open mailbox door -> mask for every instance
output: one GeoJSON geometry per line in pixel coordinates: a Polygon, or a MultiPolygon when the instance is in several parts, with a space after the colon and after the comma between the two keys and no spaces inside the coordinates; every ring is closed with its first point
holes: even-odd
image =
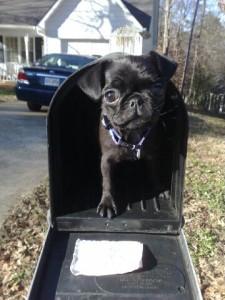
{"type": "Polygon", "coordinates": [[[146,170],[143,162],[139,161],[135,165],[123,164],[118,171],[117,187],[120,206],[120,214],[112,220],[102,218],[96,214],[96,208],[101,198],[101,182],[100,161],[101,157],[98,138],[98,133],[100,113],[100,104],[96,104],[88,96],[83,93],[77,84],[79,77],[100,62],[96,61],[74,74],[62,85],[53,98],[48,115],[49,178],[50,188],[50,226],[29,294],[28,300],[76,299],[202,299],[182,229],[183,221],[182,214],[183,190],[188,131],[188,124],[186,108],[179,93],[171,82],[168,84],[166,100],[160,120],[163,128],[164,142],[159,154],[161,178],[170,191],[170,199],[154,195],[154,189],[149,195],[145,190],[147,185],[143,184],[146,170]],[[119,275],[97,276],[74,276],[70,271],[75,244],[78,239],[82,240],[109,241],[136,241],[144,244],[143,261],[143,268],[137,272],[119,275]],[[147,195],[141,199],[142,194],[147,195]]]}

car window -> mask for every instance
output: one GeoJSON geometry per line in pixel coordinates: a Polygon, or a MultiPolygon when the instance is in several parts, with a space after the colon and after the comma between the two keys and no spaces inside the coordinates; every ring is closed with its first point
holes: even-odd
{"type": "Polygon", "coordinates": [[[78,61],[76,57],[72,58],[74,57],[65,57],[64,59],[65,67],[68,68],[72,68],[73,70],[77,70],[79,69],[79,65],[78,61]]]}
{"type": "Polygon", "coordinates": [[[47,55],[40,60],[38,65],[41,66],[50,67],[65,68],[69,68],[74,70],[75,71],[86,64],[87,64],[95,59],[84,57],[65,55],[47,55]]]}
{"type": "Polygon", "coordinates": [[[66,56],[62,58],[62,65],[67,68],[72,68],[73,70],[77,70],[81,67],[85,65],[94,60],[95,59],[91,59],[83,57],[79,57],[73,56],[75,57],[70,56],[66,56]]]}
{"type": "Polygon", "coordinates": [[[40,66],[49,66],[56,67],[58,66],[57,62],[58,58],[57,56],[46,56],[42,58],[39,63],[40,66]]]}

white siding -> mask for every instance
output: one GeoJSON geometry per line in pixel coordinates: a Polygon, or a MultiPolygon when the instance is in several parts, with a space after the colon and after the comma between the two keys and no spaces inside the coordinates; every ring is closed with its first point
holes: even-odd
{"type": "Polygon", "coordinates": [[[61,43],[59,39],[58,38],[54,38],[46,36],[45,40],[44,41],[44,54],[55,53],[61,53],[61,43]]]}
{"type": "Polygon", "coordinates": [[[109,43],[104,41],[80,41],[66,40],[62,40],[61,43],[61,49],[62,53],[76,54],[87,55],[102,55],[102,56],[107,54],[110,52],[109,47],[109,43]]]}
{"type": "Polygon", "coordinates": [[[74,0],[66,0],[65,3],[64,8],[68,11],[66,7],[74,8],[68,16],[64,20],[58,28],[58,38],[65,38],[98,39],[109,39],[111,33],[117,28],[125,25],[129,26],[133,25],[141,27],[140,25],[128,11],[124,6],[122,11],[121,7],[116,0],[84,0],[80,1],[74,0]]]}
{"type": "Polygon", "coordinates": [[[109,40],[112,32],[119,27],[124,26],[133,26],[141,30],[141,26],[122,3],[121,1],[117,0],[65,0],[60,3],[53,13],[45,22],[41,22],[40,25],[44,27],[46,36],[45,43],[45,53],[56,52],[61,52],[89,54],[98,54],[103,55],[109,53],[109,40]],[[57,38],[59,42],[57,44],[57,38]]]}

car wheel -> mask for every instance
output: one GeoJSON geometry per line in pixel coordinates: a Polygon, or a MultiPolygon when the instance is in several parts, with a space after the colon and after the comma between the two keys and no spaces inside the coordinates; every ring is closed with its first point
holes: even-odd
{"type": "Polygon", "coordinates": [[[31,102],[27,102],[27,105],[30,111],[35,111],[36,112],[41,110],[41,105],[36,103],[31,102]]]}

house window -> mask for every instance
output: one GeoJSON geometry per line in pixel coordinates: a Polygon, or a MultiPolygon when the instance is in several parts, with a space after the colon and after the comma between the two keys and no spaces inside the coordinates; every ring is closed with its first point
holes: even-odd
{"type": "Polygon", "coordinates": [[[0,38],[0,63],[4,63],[4,54],[3,43],[3,39],[1,35],[0,38]]]}
{"type": "Polygon", "coordinates": [[[6,61],[9,62],[18,62],[18,41],[17,37],[7,37],[5,38],[6,50],[6,61]]]}
{"type": "MultiPolygon", "coordinates": [[[[29,38],[28,41],[28,47],[29,59],[29,63],[33,63],[34,61],[34,47],[33,42],[34,44],[33,38],[29,38]]],[[[22,63],[26,63],[26,51],[24,38],[23,37],[20,39],[21,47],[21,57],[22,63]]]]}

